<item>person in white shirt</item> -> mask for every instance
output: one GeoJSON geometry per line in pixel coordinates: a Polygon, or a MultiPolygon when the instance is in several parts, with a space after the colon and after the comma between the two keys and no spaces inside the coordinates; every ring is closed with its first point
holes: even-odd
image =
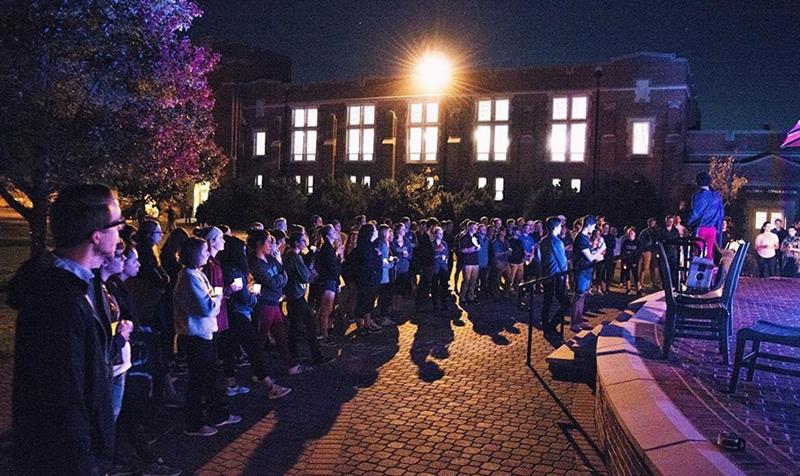
{"type": "Polygon", "coordinates": [[[776,275],[776,253],[780,245],[778,235],[772,232],[773,225],[769,222],[765,222],[761,229],[761,233],[755,237],[754,243],[756,252],[756,257],[758,265],[759,277],[770,277],[776,275]]]}

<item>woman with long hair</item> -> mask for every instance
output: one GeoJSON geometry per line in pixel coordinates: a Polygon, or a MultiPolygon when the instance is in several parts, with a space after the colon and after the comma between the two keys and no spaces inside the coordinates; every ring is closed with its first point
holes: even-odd
{"type": "Polygon", "coordinates": [[[361,335],[381,331],[381,326],[373,321],[372,316],[374,312],[375,302],[381,278],[382,262],[380,252],[377,248],[376,243],[378,236],[377,228],[371,222],[361,226],[359,230],[357,244],[349,259],[356,259],[357,266],[355,268],[356,296],[355,319],[359,327],[358,331],[361,335]]]}
{"type": "Polygon", "coordinates": [[[315,259],[317,275],[317,286],[319,290],[318,325],[318,334],[326,346],[332,344],[329,333],[331,325],[331,317],[339,289],[341,266],[337,252],[337,246],[340,240],[340,235],[333,225],[325,225],[320,232],[322,243],[315,259]]]}

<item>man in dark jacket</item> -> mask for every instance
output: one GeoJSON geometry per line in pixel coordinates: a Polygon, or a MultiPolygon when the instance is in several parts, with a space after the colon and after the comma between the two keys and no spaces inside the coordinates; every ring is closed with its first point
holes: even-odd
{"type": "Polygon", "coordinates": [[[707,245],[706,258],[713,260],[715,244],[719,244],[722,236],[722,223],[724,219],[724,207],[720,193],[711,189],[711,176],[705,172],[701,172],[695,177],[698,188],[692,199],[692,212],[687,224],[694,229],[697,237],[704,239],[707,245]]]}
{"type": "Polygon", "coordinates": [[[542,275],[550,278],[543,281],[544,296],[541,313],[541,324],[544,334],[556,334],[556,326],[563,321],[563,317],[570,308],[570,302],[566,289],[566,274],[568,266],[564,244],[559,236],[563,225],[562,220],[557,217],[549,217],[546,221],[548,235],[541,240],[540,246],[542,265],[542,275]],[[553,320],[551,320],[550,309],[554,298],[559,301],[560,307],[553,320]]]}
{"type": "MultiPolygon", "coordinates": [[[[50,225],[56,248],[52,255],[29,261],[19,270],[10,285],[9,303],[18,310],[13,378],[12,416],[15,471],[19,474],[72,474],[89,475],[104,474],[109,468],[113,452],[113,428],[109,358],[113,347],[110,324],[102,309],[107,307],[101,295],[95,295],[92,270],[99,267],[104,259],[112,255],[119,240],[119,230],[125,223],[114,193],[103,185],[79,185],[63,189],[51,208],[50,225]]],[[[126,327],[122,334],[131,332],[126,327]]]]}

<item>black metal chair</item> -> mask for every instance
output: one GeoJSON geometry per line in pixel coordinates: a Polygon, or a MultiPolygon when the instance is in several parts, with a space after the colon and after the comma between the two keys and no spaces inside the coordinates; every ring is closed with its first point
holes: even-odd
{"type": "Polygon", "coordinates": [[[721,300],[725,286],[731,284],[732,280],[740,278],[746,255],[749,249],[749,243],[745,243],[736,251],[732,259],[723,259],[718,272],[722,274],[715,287],[707,292],[699,294],[681,293],[676,293],[676,301],[680,304],[688,304],[717,302],[721,300]]]}
{"type": "Polygon", "coordinates": [[[760,351],[760,344],[763,342],[777,344],[800,349],[800,327],[783,326],[764,321],[758,321],[753,326],[739,330],[737,334],[736,349],[733,369],[729,389],[730,393],[734,393],[737,387],[740,371],[743,367],[748,369],[746,380],[752,381],[756,369],[779,374],[800,377],[800,369],[795,369],[758,363],[757,359],[796,364],[800,364],[800,357],[782,355],[760,351]],[[751,352],[745,356],[746,341],[751,341],[751,352]]]}
{"type": "MultiPolygon", "coordinates": [[[[704,340],[716,340],[719,344],[719,348],[724,365],[728,365],[728,338],[731,328],[733,296],[738,285],[738,279],[741,266],[738,271],[735,269],[727,275],[720,299],[691,303],[679,303],[676,299],[676,295],[672,286],[672,281],[662,279],[667,307],[664,326],[664,340],[662,350],[662,358],[667,358],[672,344],[676,338],[690,338],[704,340]]],[[[662,245],[658,244],[658,260],[662,276],[671,277],[671,271],[662,245]]]]}

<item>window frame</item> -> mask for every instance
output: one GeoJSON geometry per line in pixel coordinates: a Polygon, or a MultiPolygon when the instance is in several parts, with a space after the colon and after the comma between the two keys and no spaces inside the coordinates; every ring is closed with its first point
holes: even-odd
{"type": "Polygon", "coordinates": [[[646,158],[653,157],[655,130],[655,117],[632,117],[628,118],[627,129],[628,137],[627,146],[628,157],[637,157],[646,158]],[[647,123],[649,128],[648,133],[648,151],[645,153],[634,153],[635,138],[634,136],[635,128],[635,124],[647,123]]]}
{"type": "Polygon", "coordinates": [[[434,164],[438,163],[439,153],[439,146],[441,138],[441,116],[442,110],[440,101],[432,99],[425,99],[421,100],[411,101],[408,104],[406,126],[407,135],[406,154],[405,153],[406,162],[410,164],[434,164]],[[412,151],[412,137],[414,129],[419,129],[420,133],[420,148],[418,153],[419,159],[413,160],[411,155],[416,153],[412,151]],[[429,142],[428,131],[431,129],[435,130],[436,136],[435,142],[433,145],[433,159],[429,161],[428,156],[431,152],[427,152],[429,142]],[[421,106],[421,122],[412,122],[412,108],[417,105],[421,106]],[[436,121],[428,121],[429,106],[435,104],[437,110],[436,121]]]}
{"type": "Polygon", "coordinates": [[[253,157],[266,157],[268,149],[267,138],[267,130],[263,128],[253,129],[253,157]],[[263,153],[259,154],[258,151],[258,138],[259,134],[263,134],[264,140],[264,148],[263,153]]]}
{"type": "Polygon", "coordinates": [[[364,162],[371,163],[375,161],[376,149],[375,147],[378,111],[377,103],[351,103],[346,105],[345,127],[346,131],[345,138],[345,162],[352,163],[364,162]],[[371,146],[371,151],[369,158],[365,158],[364,145],[366,142],[364,138],[366,130],[371,130],[372,137],[371,146]],[[351,131],[358,131],[359,144],[358,147],[358,152],[354,153],[351,152],[351,131]],[[364,112],[367,107],[373,107],[373,112],[372,123],[364,125],[364,112]],[[352,108],[359,108],[359,123],[356,125],[351,124],[351,112],[352,108]],[[355,154],[356,158],[352,158],[355,154]]]}
{"type": "Polygon", "coordinates": [[[484,163],[499,163],[506,164],[510,162],[511,136],[512,96],[498,96],[496,97],[481,97],[476,100],[474,105],[473,138],[473,157],[475,162],[484,163]],[[505,128],[507,137],[505,152],[502,153],[502,159],[498,159],[497,144],[498,128],[505,128]],[[479,133],[484,128],[488,128],[488,151],[484,152],[480,150],[481,145],[479,133]],[[502,120],[497,119],[498,103],[501,101],[507,101],[506,118],[502,120]],[[481,103],[490,102],[489,115],[489,119],[481,119],[481,103]],[[483,154],[487,155],[485,159],[480,159],[483,154]]]}
{"type": "Polygon", "coordinates": [[[587,153],[589,138],[589,119],[591,115],[591,94],[587,92],[581,92],[579,93],[555,94],[550,96],[549,100],[548,129],[547,151],[548,155],[547,162],[557,164],[587,164],[587,153]],[[554,131],[556,125],[563,125],[565,129],[564,142],[563,160],[554,160],[553,143],[554,131]],[[572,160],[573,153],[574,139],[573,130],[576,126],[584,128],[583,137],[583,144],[582,158],[579,160],[572,160]],[[582,98],[586,99],[585,113],[583,118],[577,118],[573,117],[575,107],[575,99],[582,98]],[[566,99],[566,109],[564,118],[554,118],[556,110],[556,101],[560,99],[566,99]]]}
{"type": "Polygon", "coordinates": [[[312,105],[291,107],[291,119],[292,123],[291,134],[291,146],[290,153],[292,162],[315,162],[318,149],[319,135],[318,131],[319,123],[319,107],[312,105]],[[295,137],[298,132],[302,133],[303,139],[302,153],[295,153],[295,137]],[[308,154],[308,148],[309,142],[308,137],[309,132],[314,132],[314,153],[308,154]],[[313,127],[308,125],[308,112],[311,110],[316,111],[316,123],[313,127]],[[295,123],[297,111],[303,111],[304,119],[304,123],[301,127],[295,123]],[[313,156],[309,159],[309,155],[313,156]]]}

